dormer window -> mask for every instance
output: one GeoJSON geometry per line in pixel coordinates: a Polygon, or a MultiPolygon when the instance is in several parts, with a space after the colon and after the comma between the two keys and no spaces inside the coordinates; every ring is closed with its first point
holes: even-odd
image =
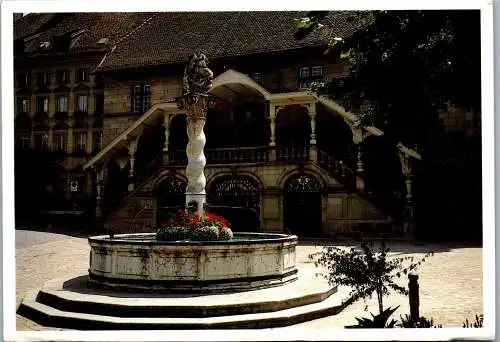
{"type": "Polygon", "coordinates": [[[88,69],[82,68],[77,70],[77,80],[80,82],[88,82],[89,78],[88,71],[88,69]]]}
{"type": "Polygon", "coordinates": [[[98,42],[98,44],[104,44],[104,45],[108,44],[109,40],[109,38],[105,37],[103,38],[101,38],[98,42]]]}
{"type": "Polygon", "coordinates": [[[64,84],[69,83],[68,70],[59,70],[57,73],[56,78],[57,76],[57,83],[62,84],[64,84]]]}

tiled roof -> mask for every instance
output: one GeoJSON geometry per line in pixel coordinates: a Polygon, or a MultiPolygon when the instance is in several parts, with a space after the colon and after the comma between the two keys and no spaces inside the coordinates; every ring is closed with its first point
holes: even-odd
{"type": "MultiPolygon", "coordinates": [[[[201,50],[211,59],[243,55],[299,49],[307,47],[325,45],[325,39],[314,33],[302,40],[294,39],[295,26],[294,19],[304,16],[306,12],[267,12],[167,12],[145,13],[71,13],[49,14],[30,14],[15,22],[14,38],[24,38],[37,33],[42,33],[26,45],[23,54],[34,56],[58,52],[40,48],[40,44],[52,37],[59,37],[82,29],[86,29],[73,43],[67,53],[76,53],[84,51],[98,51],[109,52],[99,66],[98,71],[117,70],[137,67],[163,65],[186,61],[193,52],[201,50]],[[109,38],[108,46],[96,43],[102,38],[109,38]]],[[[322,22],[333,30],[335,36],[348,37],[360,28],[355,22],[346,20],[353,12],[332,12],[322,22]]]]}
{"type": "Polygon", "coordinates": [[[59,37],[85,29],[85,30],[72,44],[68,52],[71,53],[100,50],[108,50],[121,38],[134,31],[139,25],[154,14],[151,13],[62,13],[58,14],[31,14],[17,21],[14,26],[14,34],[15,38],[26,38],[40,32],[40,35],[34,39],[29,41],[24,50],[24,55],[39,55],[48,54],[59,51],[40,48],[40,44],[51,39],[51,37],[59,37]],[[107,46],[97,42],[102,38],[108,38],[109,42],[107,46]]]}
{"type": "MultiPolygon", "coordinates": [[[[297,49],[325,44],[325,39],[314,33],[299,41],[294,38],[295,27],[294,19],[304,16],[305,12],[163,12],[155,16],[136,31],[120,41],[99,67],[99,71],[123,69],[136,67],[162,65],[186,61],[193,52],[201,50],[211,59],[225,57],[297,49]]],[[[331,12],[322,22],[332,28],[335,36],[348,37],[360,28],[355,22],[346,20],[353,12],[331,12]]]]}

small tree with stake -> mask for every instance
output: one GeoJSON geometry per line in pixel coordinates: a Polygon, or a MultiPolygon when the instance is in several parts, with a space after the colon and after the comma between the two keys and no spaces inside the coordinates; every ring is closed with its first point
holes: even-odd
{"type": "MultiPolygon", "coordinates": [[[[324,274],[320,274],[328,281],[330,285],[340,285],[352,287],[350,295],[352,301],[362,298],[365,299],[372,296],[375,291],[377,296],[379,312],[377,316],[373,316],[373,321],[365,319],[357,319],[359,323],[359,327],[385,327],[386,322],[389,317],[396,309],[387,308],[384,312],[383,297],[389,294],[391,289],[401,294],[408,295],[407,289],[395,283],[395,278],[400,278],[402,274],[407,274],[410,270],[414,269],[434,253],[429,251],[420,261],[413,263],[413,257],[407,257],[387,259],[388,249],[383,241],[378,251],[373,250],[373,243],[361,243],[361,251],[354,248],[348,249],[343,249],[331,246],[326,246],[320,254],[319,258],[315,261],[315,265],[325,267],[328,273],[324,274]],[[406,268],[402,265],[407,261],[411,262],[406,268]]],[[[311,254],[309,257],[313,260],[317,254],[311,254]]]]}

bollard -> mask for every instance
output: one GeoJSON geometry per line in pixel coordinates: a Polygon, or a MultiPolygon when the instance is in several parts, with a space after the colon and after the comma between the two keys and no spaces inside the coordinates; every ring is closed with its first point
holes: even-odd
{"type": "Polygon", "coordinates": [[[418,322],[420,317],[419,312],[419,290],[418,275],[415,271],[411,271],[408,275],[409,281],[408,285],[409,291],[409,300],[410,312],[411,322],[414,323],[418,322]]]}

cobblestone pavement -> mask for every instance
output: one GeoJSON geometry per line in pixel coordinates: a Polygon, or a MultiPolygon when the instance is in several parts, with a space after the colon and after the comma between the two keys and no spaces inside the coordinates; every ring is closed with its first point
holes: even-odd
{"type": "MultiPolygon", "coordinates": [[[[427,251],[435,250],[434,256],[426,260],[418,270],[420,287],[420,313],[445,327],[460,327],[465,318],[473,318],[475,314],[483,312],[482,293],[482,248],[466,246],[449,246],[437,245],[417,246],[401,243],[388,243],[393,255],[422,257],[427,251]]],[[[16,250],[16,301],[17,307],[28,290],[42,286],[46,281],[62,276],[86,272],[88,265],[89,250],[87,238],[68,237],[63,239],[16,250]]],[[[342,327],[356,323],[354,317],[368,317],[370,311],[375,313],[378,309],[376,298],[364,301],[360,300],[352,304],[337,315],[311,321],[294,326],[278,329],[342,327]]],[[[401,305],[394,318],[399,318],[399,314],[409,313],[407,296],[392,294],[384,298],[384,307],[401,305]]],[[[307,256],[311,253],[322,249],[313,245],[302,245],[297,247],[297,261],[300,267],[315,267],[307,256]]],[[[56,329],[42,327],[17,315],[16,324],[18,330],[54,330],[56,329]]],[[[400,284],[407,286],[407,279],[402,277],[400,284]]]]}

